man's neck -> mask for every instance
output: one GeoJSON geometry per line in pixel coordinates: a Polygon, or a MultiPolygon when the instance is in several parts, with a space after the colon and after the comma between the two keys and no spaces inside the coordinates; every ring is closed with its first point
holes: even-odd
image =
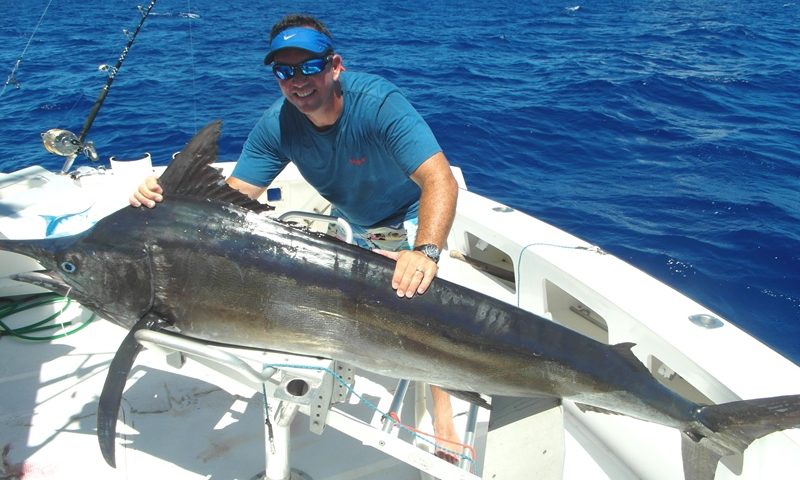
{"type": "Polygon", "coordinates": [[[332,100],[329,104],[329,108],[306,115],[309,120],[318,130],[323,131],[329,129],[337,122],[343,111],[344,107],[344,98],[340,86],[338,86],[334,91],[332,100]]]}

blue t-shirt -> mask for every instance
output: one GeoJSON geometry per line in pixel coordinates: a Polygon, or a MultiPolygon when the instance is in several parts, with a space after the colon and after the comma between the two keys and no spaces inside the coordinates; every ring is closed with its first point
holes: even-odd
{"type": "Polygon", "coordinates": [[[343,72],[339,78],[344,98],[344,108],[339,120],[330,128],[320,132],[301,112],[282,97],[265,112],[248,136],[232,176],[256,186],[267,186],[290,161],[295,163],[303,177],[325,198],[338,208],[351,223],[363,226],[372,226],[417,216],[420,189],[409,177],[423,162],[441,150],[429,126],[395,86],[383,78],[371,74],[343,72]]]}

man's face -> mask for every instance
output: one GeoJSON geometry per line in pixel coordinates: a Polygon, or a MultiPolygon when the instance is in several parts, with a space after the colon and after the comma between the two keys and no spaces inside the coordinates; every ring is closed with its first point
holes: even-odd
{"type": "MultiPolygon", "coordinates": [[[[277,80],[280,88],[286,99],[303,113],[308,115],[323,111],[331,106],[331,102],[333,102],[335,81],[338,77],[338,66],[342,63],[336,54],[320,73],[312,75],[305,75],[296,68],[293,77],[286,80],[277,80]]],[[[319,57],[308,51],[293,48],[280,51],[275,55],[274,60],[275,64],[298,65],[310,59],[319,57]]]]}

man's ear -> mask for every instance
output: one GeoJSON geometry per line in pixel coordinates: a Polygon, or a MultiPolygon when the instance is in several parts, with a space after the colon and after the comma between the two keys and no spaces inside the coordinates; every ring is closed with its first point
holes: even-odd
{"type": "Polygon", "coordinates": [[[333,77],[334,80],[338,80],[340,73],[346,70],[341,55],[335,54],[332,57],[331,61],[333,77]]]}

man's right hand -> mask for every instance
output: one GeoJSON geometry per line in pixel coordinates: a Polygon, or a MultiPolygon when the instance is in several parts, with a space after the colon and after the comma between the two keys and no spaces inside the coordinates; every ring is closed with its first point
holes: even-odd
{"type": "Polygon", "coordinates": [[[154,208],[157,202],[161,202],[163,199],[163,191],[156,176],[148,176],[145,180],[131,196],[129,200],[130,205],[136,207],[145,206],[149,208],[154,208]]]}

